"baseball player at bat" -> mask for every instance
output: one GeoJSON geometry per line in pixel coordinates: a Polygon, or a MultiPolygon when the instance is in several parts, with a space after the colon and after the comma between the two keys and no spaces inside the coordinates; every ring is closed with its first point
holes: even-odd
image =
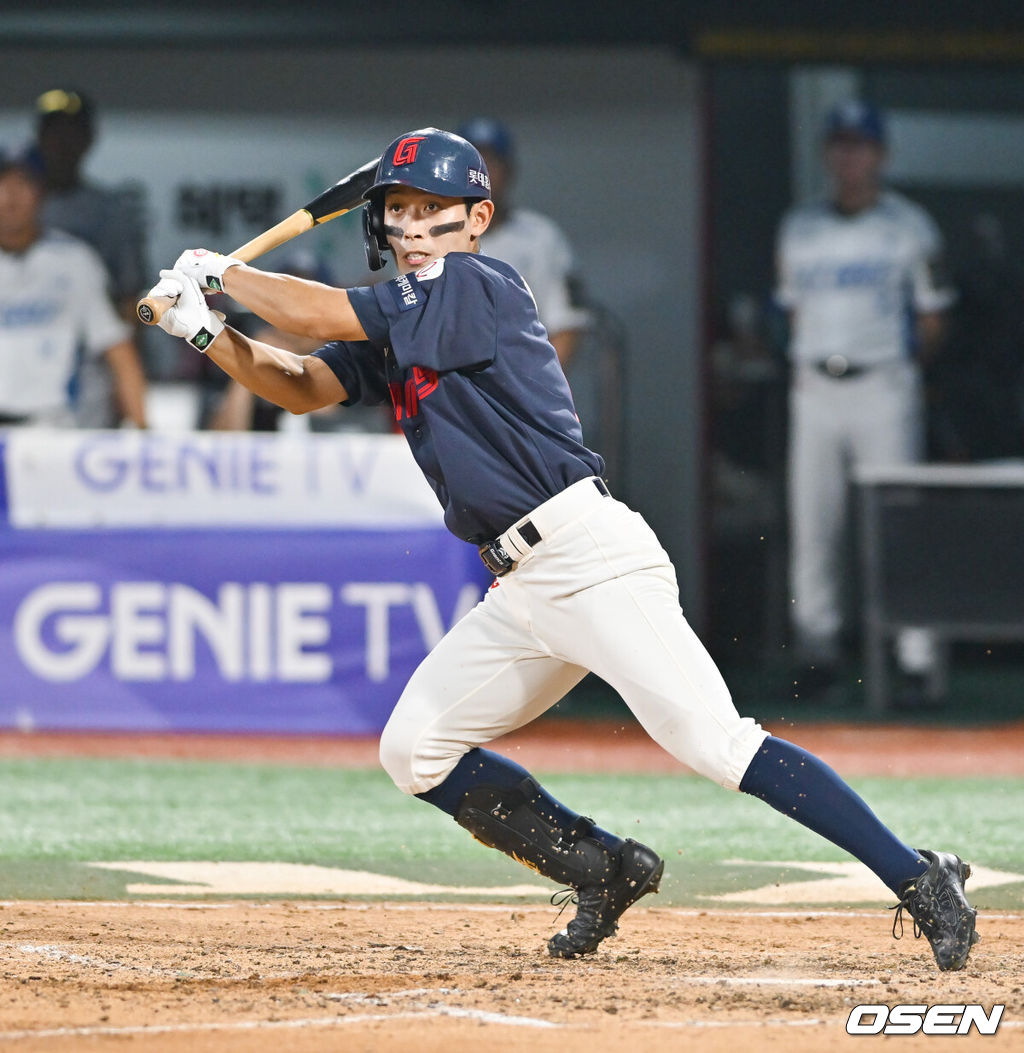
{"type": "Polygon", "coordinates": [[[563,372],[538,317],[532,295],[515,269],[478,251],[493,212],[487,171],[476,148],[450,132],[426,128],[404,134],[386,148],[367,196],[364,227],[369,265],[380,268],[386,251],[393,255],[398,276],[375,285],[344,290],[258,269],[203,250],[186,251],[161,277],[165,292],[179,298],[160,325],[187,340],[255,393],[297,414],[333,404],[390,402],[415,458],[442,505],[449,530],[476,547],[495,579],[484,600],[454,626],[414,672],[381,736],[380,761],[399,789],[440,809],[482,842],[576,892],[577,914],[547,942],[551,956],[572,959],[595,952],[629,906],[660,887],[664,863],[654,849],[606,829],[553,797],[526,769],[486,746],[544,713],[591,670],[615,688],[650,735],[677,760],[725,787],[755,796],[853,854],[881,877],[929,940],[940,969],[963,969],[975,937],[975,916],[963,893],[970,867],[953,853],[912,849],[885,827],[856,793],[822,761],[738,714],[720,672],[682,615],[673,565],[644,519],[608,492],[602,458],[586,446],[563,372]],[[302,357],[250,339],[222,323],[207,307],[201,289],[216,286],[275,327],[326,341],[313,355],[302,357]]]}

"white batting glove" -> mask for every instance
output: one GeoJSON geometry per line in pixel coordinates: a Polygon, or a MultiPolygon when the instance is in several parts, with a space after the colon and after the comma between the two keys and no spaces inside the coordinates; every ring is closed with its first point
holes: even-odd
{"type": "Polygon", "coordinates": [[[162,270],[160,274],[161,280],[152,291],[153,295],[174,297],[176,304],[167,310],[159,320],[158,325],[171,335],[183,338],[201,352],[205,352],[213,341],[224,329],[223,314],[211,310],[207,305],[199,285],[195,278],[176,270],[162,270]]]}
{"type": "Polygon", "coordinates": [[[187,250],[181,254],[172,269],[193,277],[205,292],[224,292],[224,273],[228,268],[243,264],[241,260],[200,248],[187,250]]]}

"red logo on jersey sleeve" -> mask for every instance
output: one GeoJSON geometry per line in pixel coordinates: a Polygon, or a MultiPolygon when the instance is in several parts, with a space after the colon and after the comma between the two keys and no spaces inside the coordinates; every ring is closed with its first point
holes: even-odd
{"type": "Polygon", "coordinates": [[[397,145],[393,157],[393,164],[396,166],[414,163],[418,150],[419,143],[423,141],[424,136],[415,136],[402,139],[397,145]]]}

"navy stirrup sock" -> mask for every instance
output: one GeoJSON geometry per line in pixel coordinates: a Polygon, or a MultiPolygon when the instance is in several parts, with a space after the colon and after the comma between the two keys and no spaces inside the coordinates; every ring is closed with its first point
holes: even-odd
{"type": "MultiPolygon", "coordinates": [[[[454,817],[466,792],[475,786],[484,784],[502,789],[518,789],[524,780],[532,777],[526,769],[501,755],[484,749],[474,748],[461,757],[455,768],[441,784],[416,796],[454,817]]],[[[561,831],[570,831],[580,816],[555,799],[534,781],[536,793],[528,800],[537,813],[561,831]]],[[[612,851],[621,847],[621,839],[595,825],[588,835],[612,851]]]]}
{"type": "Polygon", "coordinates": [[[454,769],[442,783],[416,796],[454,817],[465,793],[477,784],[486,784],[508,790],[517,787],[530,775],[526,769],[512,761],[493,752],[477,748],[471,750],[462,756],[454,769]]]}
{"type": "Polygon", "coordinates": [[[924,872],[928,864],[901,841],[876,817],[864,800],[849,787],[834,770],[812,754],[787,741],[770,736],[764,742],[742,778],[739,789],[760,799],[853,855],[874,871],[889,888],[899,895],[900,885],[924,872]]]}
{"type": "MultiPolygon", "coordinates": [[[[904,882],[923,873],[928,864],[883,825],[863,800],[832,769],[810,753],[782,739],[768,737],[743,775],[739,790],[761,799],[861,860],[897,895],[904,882]]],[[[416,796],[454,817],[465,793],[475,785],[485,784],[504,789],[517,789],[530,775],[523,767],[497,753],[475,748],[464,755],[442,784],[416,796]]],[[[538,812],[560,829],[569,830],[580,817],[539,787],[530,802],[538,812]]],[[[617,848],[622,842],[614,835],[596,826],[590,835],[609,848],[617,848]]]]}

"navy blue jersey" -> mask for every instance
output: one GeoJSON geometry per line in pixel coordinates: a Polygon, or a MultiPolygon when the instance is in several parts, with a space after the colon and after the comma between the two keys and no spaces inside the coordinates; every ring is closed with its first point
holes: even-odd
{"type": "Polygon", "coordinates": [[[505,263],[475,254],[452,253],[420,270],[373,286],[349,289],[350,300],[369,340],[362,342],[332,342],[316,352],[336,374],[348,393],[348,402],[377,404],[389,398],[416,460],[443,505],[447,527],[460,538],[479,544],[495,537],[540,504],[580,479],[604,473],[603,459],[583,445],[582,433],[565,377],[538,317],[532,296],[517,272],[505,263]]]}

